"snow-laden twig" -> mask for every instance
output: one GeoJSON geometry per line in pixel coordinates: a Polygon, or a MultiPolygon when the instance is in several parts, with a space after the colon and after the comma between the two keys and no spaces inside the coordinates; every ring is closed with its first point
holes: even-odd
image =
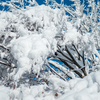
{"type": "Polygon", "coordinates": [[[67,80],[65,79],[60,75],[52,68],[49,66],[49,64],[46,65],[50,68],[51,72],[52,71],[58,76],[64,80],[65,81],[67,80]]]}
{"type": "Polygon", "coordinates": [[[0,47],[1,47],[6,50],[9,51],[9,49],[5,46],[1,44],[0,43],[0,47]]]}
{"type": "MultiPolygon", "coordinates": [[[[82,66],[80,66],[74,58],[72,54],[70,52],[67,46],[65,46],[65,49],[73,60],[74,64],[77,65],[78,68],[81,68],[82,66]]],[[[83,72],[86,77],[87,75],[87,74],[83,66],[82,73],[83,72]]]]}
{"type": "Polygon", "coordinates": [[[7,65],[5,66],[10,66],[10,65],[2,61],[0,61],[0,64],[7,65]]]}
{"type": "Polygon", "coordinates": [[[50,60],[48,63],[54,66],[61,71],[71,79],[73,78],[69,75],[67,74],[70,73],[67,69],[63,67],[59,64],[56,62],[50,60]]]}

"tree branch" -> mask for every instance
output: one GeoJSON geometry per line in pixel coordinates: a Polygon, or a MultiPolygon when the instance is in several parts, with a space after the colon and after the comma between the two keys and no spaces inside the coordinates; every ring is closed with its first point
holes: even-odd
{"type": "Polygon", "coordinates": [[[50,69],[51,70],[57,75],[65,81],[67,80],[65,79],[60,75],[52,68],[47,64],[47,65],[50,69]]]}
{"type": "Polygon", "coordinates": [[[59,57],[60,61],[61,61],[68,67],[74,71],[74,72],[82,78],[83,78],[83,75],[77,71],[73,69],[75,68],[72,67],[65,61],[60,58],[59,57]]]}
{"type": "Polygon", "coordinates": [[[1,47],[4,49],[9,51],[9,49],[4,46],[0,44],[0,48],[1,47]]]}
{"type": "MultiPolygon", "coordinates": [[[[68,49],[66,45],[65,48],[65,49],[73,60],[74,64],[77,66],[79,67],[77,68],[81,68],[81,67],[74,58],[68,49]]],[[[85,69],[86,68],[82,69],[82,71],[86,77],[87,74],[85,70],[85,69]]]]}
{"type": "Polygon", "coordinates": [[[71,79],[73,78],[71,77],[60,68],[52,63],[51,62],[47,62],[50,64],[54,66],[58,69],[60,70],[71,79]]]}
{"type": "Polygon", "coordinates": [[[1,61],[0,60],[0,64],[7,65],[5,66],[10,66],[10,65],[5,63],[1,61]]]}

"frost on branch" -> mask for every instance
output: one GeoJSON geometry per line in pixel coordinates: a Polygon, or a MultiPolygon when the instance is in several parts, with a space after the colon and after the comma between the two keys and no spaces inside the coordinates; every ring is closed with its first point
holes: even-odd
{"type": "MultiPolygon", "coordinates": [[[[73,100],[85,100],[85,99],[89,100],[93,99],[94,100],[99,100],[100,98],[99,92],[100,92],[99,86],[100,84],[99,80],[100,78],[100,62],[99,47],[100,41],[99,34],[100,30],[99,25],[100,27],[99,12],[100,10],[99,3],[95,4],[93,0],[88,0],[89,5],[89,9],[85,9],[84,0],[81,3],[80,0],[74,0],[74,5],[70,7],[64,4],[63,0],[61,0],[61,4],[59,4],[55,1],[46,0],[47,6],[43,5],[39,6],[35,1],[29,0],[30,4],[27,8],[24,3],[19,0],[13,0],[10,2],[4,2],[0,3],[0,5],[7,5],[10,7],[10,11],[6,12],[4,11],[0,11],[0,70],[0,92],[3,96],[5,100],[24,100],[28,99],[37,100],[66,100],[64,99],[73,100]],[[14,5],[14,1],[19,2],[19,6],[14,5]],[[67,16],[66,13],[70,13],[67,16]],[[69,77],[71,80],[68,81],[69,77]],[[51,2],[51,5],[48,4],[51,2]]],[[[2,97],[0,94],[0,100],[2,97]]]]}
{"type": "Polygon", "coordinates": [[[94,0],[88,0],[88,2],[77,0],[70,0],[74,2],[74,3],[72,7],[64,6],[65,11],[69,13],[71,17],[71,18],[70,22],[73,23],[73,27],[72,25],[70,29],[69,26],[64,38],[63,42],[58,42],[58,48],[56,53],[54,54],[56,55],[51,56],[51,60],[54,60],[63,62],[64,66],[60,67],[62,66],[58,63],[51,61],[47,62],[49,63],[59,70],[60,72],[59,71],[60,76],[72,78],[75,78],[72,76],[74,75],[69,73],[76,73],[79,77],[83,77],[90,73],[91,71],[95,71],[99,70],[99,67],[100,55],[98,51],[100,50],[99,43],[99,36],[100,28],[99,30],[100,22],[100,6],[100,2],[97,3],[97,6],[94,0]],[[85,3],[89,3],[88,8],[85,8],[85,3]],[[61,73],[62,71],[62,75],[61,73]],[[87,13],[84,13],[85,12],[87,13]],[[67,70],[69,71],[66,71],[67,70]]]}
{"type": "MultiPolygon", "coordinates": [[[[67,18],[63,10],[57,9],[59,8],[52,9],[48,6],[42,5],[40,6],[38,6],[30,7],[21,11],[20,9],[20,11],[16,9],[16,11],[8,12],[6,13],[1,11],[0,14],[1,14],[0,18],[6,23],[0,31],[2,32],[1,39],[1,46],[4,50],[5,48],[5,54],[2,50],[1,58],[5,57],[5,59],[6,59],[9,54],[9,58],[11,61],[11,65],[8,63],[4,64],[7,66],[7,64],[8,64],[10,68],[7,67],[7,72],[9,68],[10,69],[9,74],[7,78],[7,80],[19,80],[23,75],[31,77],[31,75],[34,81],[34,76],[36,79],[36,76],[39,77],[41,76],[41,71],[43,75],[43,73],[45,69],[47,66],[43,65],[47,63],[47,57],[51,55],[52,54],[54,54],[57,48],[57,41],[59,41],[60,37],[63,41],[63,37],[65,33],[64,29],[65,30],[67,30],[67,26],[65,22],[65,19],[67,23],[67,18]],[[2,54],[4,54],[8,55],[6,56],[2,54]]],[[[8,62],[9,62],[8,58],[7,61],[8,62]]],[[[4,65],[3,63],[0,64],[4,65]]],[[[3,23],[2,20],[1,23],[3,23]]],[[[34,83],[33,81],[32,85],[34,83]]]]}
{"type": "MultiPolygon", "coordinates": [[[[90,35],[88,28],[89,29],[91,28],[90,24],[91,24],[90,20],[94,22],[95,24],[94,20],[89,19],[94,16],[84,17],[87,15],[79,8],[84,6],[84,1],[82,5],[78,0],[75,4],[77,7],[70,12],[70,8],[64,5],[57,4],[55,1],[53,5],[48,6],[42,5],[41,6],[37,5],[26,7],[26,9],[21,8],[23,9],[20,10],[16,8],[16,11],[12,9],[12,13],[10,12],[0,12],[1,16],[0,15],[1,23],[5,23],[0,30],[1,33],[2,31],[1,38],[1,48],[5,50],[3,52],[1,49],[1,59],[7,59],[7,61],[5,62],[1,60],[1,64],[5,66],[10,66],[6,68],[10,70],[9,73],[10,73],[8,79],[13,77],[14,80],[19,80],[25,73],[27,77],[29,73],[30,78],[33,74],[34,77],[43,77],[46,75],[42,76],[42,75],[44,71],[47,66],[49,67],[49,70],[51,70],[60,77],[64,80],[66,80],[66,76],[64,79],[62,76],[64,74],[59,74],[53,69],[48,65],[52,62],[47,62],[47,57],[54,57],[58,59],[66,64],[66,68],[62,68],[53,62],[51,63],[54,65],[59,69],[66,75],[71,78],[73,78],[76,76],[72,73],[74,72],[80,76],[81,77],[83,77],[87,75],[90,71],[88,67],[89,63],[87,60],[91,60],[91,62],[95,62],[95,65],[94,63],[90,64],[94,67],[98,64],[99,64],[98,59],[99,58],[100,58],[99,54],[96,49],[95,44],[97,34],[93,35],[95,28],[94,29],[90,35]],[[72,15],[73,16],[68,16],[66,15],[66,11],[72,15]],[[67,69],[68,65],[70,68],[68,72],[67,73],[67,69]],[[95,53],[99,57],[95,58],[95,53]],[[68,22],[68,19],[70,19],[70,22],[68,22]],[[69,72],[71,68],[72,72],[69,72]],[[87,24],[86,22],[85,20],[87,20],[87,24]],[[93,50],[91,49],[93,46],[93,50]],[[9,59],[8,61],[8,57],[9,55],[9,59]]],[[[93,69],[96,70],[95,68],[93,69]]]]}

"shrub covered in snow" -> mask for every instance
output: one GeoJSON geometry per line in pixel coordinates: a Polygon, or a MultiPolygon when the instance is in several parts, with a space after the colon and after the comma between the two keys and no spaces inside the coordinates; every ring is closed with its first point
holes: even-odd
{"type": "Polygon", "coordinates": [[[18,1],[20,6],[14,4],[14,0],[12,1],[2,2],[0,4],[4,6],[6,5],[10,8],[9,11],[0,11],[0,85],[1,83],[0,90],[1,94],[0,95],[0,99],[11,100],[56,100],[54,99],[63,100],[67,99],[74,100],[91,100],[91,99],[95,100],[99,100],[99,88],[100,84],[99,80],[100,58],[99,50],[100,45],[99,44],[100,40],[99,36],[100,28],[100,21],[99,17],[100,6],[99,8],[100,2],[96,3],[92,0],[88,0],[88,9],[84,8],[84,0],[83,0],[82,4],[80,0],[71,0],[75,3],[73,8],[63,4],[63,0],[61,0],[61,4],[59,4],[55,1],[51,0],[51,6],[49,3],[50,0],[45,0],[47,5],[40,5],[35,1],[28,0],[29,6],[25,6],[23,2],[18,1]],[[73,79],[71,80],[67,81],[68,78],[73,79]],[[63,64],[59,64],[60,60],[63,64]],[[66,15],[66,12],[70,14],[66,15]],[[80,77],[84,79],[80,79],[80,77]],[[56,72],[55,67],[57,70],[56,72]]]}

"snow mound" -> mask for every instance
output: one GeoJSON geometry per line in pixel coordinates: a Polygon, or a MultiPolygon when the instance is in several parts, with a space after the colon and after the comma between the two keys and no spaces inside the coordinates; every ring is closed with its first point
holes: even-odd
{"type": "Polygon", "coordinates": [[[50,50],[50,46],[46,38],[42,38],[42,36],[37,34],[33,34],[33,35],[26,36],[18,38],[17,40],[12,43],[12,50],[11,50],[14,57],[17,61],[17,63],[18,69],[17,67],[18,73],[16,70],[17,75],[16,73],[15,78],[16,79],[20,78],[22,74],[26,71],[30,71],[30,70],[33,65],[33,72],[35,73],[39,73],[40,69],[41,69],[43,64],[47,57],[47,56],[49,53],[51,49],[50,50]]]}
{"type": "Polygon", "coordinates": [[[49,84],[52,88],[54,91],[58,91],[56,90],[63,91],[65,93],[67,91],[69,91],[69,83],[64,81],[60,79],[55,77],[52,77],[48,79],[49,83],[49,84]]]}
{"type": "Polygon", "coordinates": [[[2,86],[0,86],[0,100],[9,100],[10,99],[9,94],[9,88],[2,86]]]}
{"type": "Polygon", "coordinates": [[[100,85],[99,84],[100,80],[99,75],[100,77],[100,72],[98,71],[99,72],[94,72],[87,76],[83,79],[79,79],[77,78],[73,79],[68,82],[70,87],[70,90],[56,100],[100,100],[100,85]]]}

